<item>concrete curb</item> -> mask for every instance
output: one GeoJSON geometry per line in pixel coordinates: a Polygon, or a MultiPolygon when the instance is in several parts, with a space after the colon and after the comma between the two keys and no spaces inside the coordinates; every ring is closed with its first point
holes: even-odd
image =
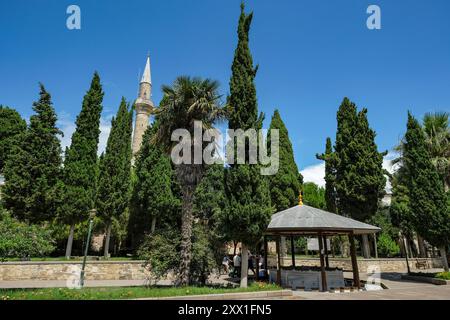
{"type": "Polygon", "coordinates": [[[250,292],[233,293],[213,294],[183,296],[169,297],[149,298],[139,298],[133,300],[239,300],[252,299],[275,298],[280,298],[293,295],[292,290],[276,290],[272,291],[250,292]]]}
{"type": "Polygon", "coordinates": [[[435,278],[421,276],[403,275],[400,277],[405,280],[408,280],[421,282],[433,284],[438,285],[448,285],[450,284],[450,280],[439,279],[435,278]]]}

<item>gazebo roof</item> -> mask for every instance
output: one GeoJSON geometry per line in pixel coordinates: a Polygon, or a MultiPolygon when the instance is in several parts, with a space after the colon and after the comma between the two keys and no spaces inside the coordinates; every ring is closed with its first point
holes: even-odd
{"type": "Polygon", "coordinates": [[[349,218],[305,205],[299,205],[277,213],[272,216],[271,221],[266,231],[266,234],[315,234],[319,233],[330,234],[344,234],[348,233],[359,234],[370,234],[375,233],[381,230],[380,228],[349,218]]]}

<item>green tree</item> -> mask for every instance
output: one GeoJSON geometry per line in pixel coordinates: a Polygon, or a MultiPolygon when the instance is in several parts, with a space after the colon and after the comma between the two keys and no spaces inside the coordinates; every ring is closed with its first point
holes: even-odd
{"type": "Polygon", "coordinates": [[[0,261],[6,260],[8,258],[15,258],[28,259],[32,257],[43,257],[52,252],[55,248],[53,239],[52,239],[50,230],[46,227],[35,225],[29,225],[11,217],[7,212],[0,209],[0,261]]]}
{"type": "MultiPolygon", "coordinates": [[[[403,163],[406,167],[408,173],[407,184],[410,201],[409,202],[409,208],[415,228],[419,234],[424,236],[431,244],[441,248],[442,255],[446,258],[446,247],[449,243],[450,237],[450,213],[447,206],[447,200],[443,185],[436,168],[433,164],[429,150],[426,143],[426,138],[423,129],[415,118],[408,112],[408,120],[403,153],[403,163]]],[[[448,271],[448,265],[446,262],[446,271],[448,271]]]]}
{"type": "Polygon", "coordinates": [[[317,159],[325,161],[325,180],[326,184],[325,187],[325,194],[326,210],[333,213],[337,213],[336,204],[336,190],[335,186],[336,174],[336,167],[334,154],[332,149],[332,145],[331,138],[328,137],[326,140],[326,146],[325,153],[316,155],[317,159]]]}
{"type": "Polygon", "coordinates": [[[311,182],[308,182],[303,184],[303,199],[305,204],[315,208],[321,209],[325,209],[326,204],[325,199],[325,189],[311,182]]]}
{"type": "Polygon", "coordinates": [[[271,130],[278,130],[279,136],[279,169],[277,173],[269,177],[270,185],[271,202],[277,211],[285,210],[298,204],[298,198],[301,187],[301,180],[299,177],[299,171],[295,162],[292,144],[289,138],[288,131],[283,121],[282,120],[278,110],[276,109],[272,118],[269,130],[268,143],[268,149],[271,153],[270,134],[271,130]]]}
{"type": "MultiPolygon", "coordinates": [[[[205,171],[204,177],[195,191],[193,212],[198,222],[194,231],[194,238],[197,240],[198,248],[203,241],[204,252],[206,257],[199,260],[203,262],[200,269],[204,270],[203,275],[210,272],[212,267],[218,266],[222,261],[224,253],[224,244],[232,239],[228,238],[226,233],[223,232],[224,228],[222,218],[226,209],[226,203],[224,179],[225,170],[223,164],[208,165],[205,171]]],[[[197,281],[204,282],[205,278],[196,276],[197,281]]],[[[197,256],[200,258],[200,253],[203,251],[198,250],[197,256]]],[[[199,275],[197,267],[195,274],[199,275]]],[[[194,246],[194,253],[196,249],[194,246]]]]}
{"type": "Polygon", "coordinates": [[[174,172],[170,159],[163,147],[154,141],[157,130],[158,124],[154,122],[153,126],[149,127],[144,134],[142,146],[136,157],[135,170],[136,180],[133,187],[131,206],[131,215],[132,219],[130,219],[131,229],[136,232],[134,242],[140,242],[139,239],[145,233],[155,233],[157,221],[166,220],[179,208],[179,200],[173,192],[174,172]]]}
{"type": "Polygon", "coordinates": [[[60,186],[61,202],[59,208],[59,218],[66,224],[70,226],[69,235],[66,248],[66,256],[68,259],[71,255],[75,225],[86,219],[90,210],[94,208],[97,187],[98,169],[98,162],[97,151],[100,131],[99,127],[104,93],[100,81],[100,77],[96,71],[91,82],[90,88],[84,97],[81,111],[76,120],[76,129],[72,136],[71,147],[66,149],[65,155],[63,179],[60,186]]]}
{"type": "Polygon", "coordinates": [[[337,117],[338,123],[336,138],[335,154],[337,163],[336,168],[336,191],[338,212],[343,215],[347,215],[357,220],[364,221],[374,215],[378,209],[379,202],[384,194],[384,189],[386,182],[385,173],[382,167],[383,157],[386,153],[379,153],[375,141],[375,133],[369,126],[367,118],[367,109],[363,109],[361,112],[357,113],[356,105],[345,98],[340,106],[337,117]]]}
{"type": "Polygon", "coordinates": [[[12,149],[16,145],[20,143],[20,139],[21,135],[25,132],[27,126],[25,121],[16,110],[0,105],[0,173],[3,172],[6,160],[12,149]]]}
{"type": "Polygon", "coordinates": [[[436,167],[441,178],[444,181],[446,190],[448,191],[450,187],[450,139],[449,116],[449,112],[438,112],[425,114],[423,121],[423,126],[429,151],[434,165],[436,167]]]}
{"type": "Polygon", "coordinates": [[[61,171],[61,150],[58,136],[62,132],[56,127],[57,117],[52,105],[51,96],[40,83],[40,100],[32,104],[35,114],[30,117],[30,124],[25,132],[21,137],[19,143],[14,146],[6,162],[4,173],[6,182],[3,190],[3,195],[5,206],[11,212],[14,217],[34,223],[53,219],[56,213],[57,199],[56,187],[61,171]]]}
{"type": "MultiPolygon", "coordinates": [[[[245,164],[234,164],[225,172],[225,184],[227,200],[227,207],[225,216],[222,220],[227,227],[226,232],[231,239],[242,243],[241,287],[247,287],[247,274],[248,268],[247,249],[249,245],[258,243],[269,222],[270,217],[274,210],[271,205],[268,178],[261,175],[260,165],[249,164],[249,156],[248,147],[246,147],[245,158],[245,164]]],[[[249,32],[253,14],[246,15],[244,11],[244,5],[242,2],[238,28],[238,42],[232,66],[232,74],[230,82],[229,113],[229,129],[261,129],[263,116],[258,117],[256,90],[254,83],[257,69],[253,67],[253,62],[249,47],[249,32]]]]}
{"type": "Polygon", "coordinates": [[[97,206],[99,215],[105,224],[106,230],[106,238],[104,248],[104,258],[108,257],[110,240],[113,221],[119,219],[124,213],[129,204],[131,180],[130,181],[131,169],[131,143],[132,127],[133,109],[130,110],[129,106],[123,97],[116,116],[111,120],[111,130],[108,139],[106,149],[99,162],[99,176],[97,202],[97,206]]]}
{"type": "Polygon", "coordinates": [[[185,129],[192,137],[196,123],[200,122],[201,130],[211,128],[215,121],[223,117],[224,113],[220,105],[220,96],[218,92],[218,82],[207,79],[180,77],[175,80],[172,86],[163,86],[164,97],[158,110],[157,117],[159,124],[155,141],[166,147],[168,152],[175,146],[183,146],[182,161],[175,163],[175,172],[181,191],[182,199],[181,238],[181,263],[179,284],[188,285],[190,281],[190,275],[192,252],[193,199],[195,190],[202,179],[205,167],[203,163],[197,164],[192,157],[193,150],[197,147],[201,147],[202,142],[196,141],[194,136],[193,141],[182,140],[176,145],[171,139],[172,133],[177,129],[185,129]]]}

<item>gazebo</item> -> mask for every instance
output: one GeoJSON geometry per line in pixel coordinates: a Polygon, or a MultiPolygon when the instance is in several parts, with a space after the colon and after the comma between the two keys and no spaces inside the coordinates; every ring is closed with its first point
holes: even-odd
{"type": "MultiPolygon", "coordinates": [[[[282,285],[282,270],[280,250],[280,240],[282,236],[287,237],[291,237],[291,245],[292,263],[295,273],[295,258],[293,237],[301,235],[306,236],[317,236],[318,240],[320,257],[320,274],[317,275],[319,280],[322,291],[328,291],[327,280],[327,270],[329,265],[327,242],[327,237],[339,235],[346,235],[349,237],[354,286],[360,289],[360,283],[358,266],[356,256],[355,239],[355,235],[374,234],[380,231],[380,228],[352,219],[302,204],[301,199],[299,205],[277,213],[272,216],[271,221],[265,233],[264,240],[265,256],[264,254],[266,272],[267,274],[268,236],[276,237],[277,264],[276,273],[276,280],[277,284],[282,285]]],[[[343,281],[344,281],[343,274],[341,271],[343,281]]],[[[329,272],[328,276],[332,276],[329,272]]],[[[296,275],[299,276],[300,272],[296,275]]]]}

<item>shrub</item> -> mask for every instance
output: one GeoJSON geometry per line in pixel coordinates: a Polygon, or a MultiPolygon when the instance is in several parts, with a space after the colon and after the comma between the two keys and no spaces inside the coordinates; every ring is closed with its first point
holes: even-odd
{"type": "Polygon", "coordinates": [[[179,235],[172,231],[158,231],[151,235],[147,235],[138,250],[137,253],[138,258],[145,260],[145,267],[151,271],[152,277],[159,279],[165,276],[172,271],[176,273],[180,263],[179,251],[180,241],[181,240],[179,235]]]}
{"type": "Polygon", "coordinates": [[[23,259],[33,257],[42,257],[52,252],[55,248],[53,240],[51,236],[51,232],[45,227],[37,225],[29,225],[13,218],[6,212],[0,212],[0,260],[5,260],[8,258],[19,258],[23,259]]]}
{"type": "Polygon", "coordinates": [[[389,257],[393,257],[399,254],[400,253],[400,249],[397,243],[387,234],[386,233],[382,233],[379,237],[377,242],[378,252],[380,255],[389,257]]]}
{"type": "Polygon", "coordinates": [[[436,278],[446,280],[450,280],[450,272],[440,272],[442,273],[437,273],[435,277],[436,278]]]}
{"type": "MultiPolygon", "coordinates": [[[[181,260],[180,251],[180,246],[181,238],[179,232],[172,230],[165,230],[163,229],[145,237],[144,241],[137,251],[138,258],[146,261],[145,266],[151,273],[152,278],[156,279],[160,279],[166,276],[171,272],[178,276],[181,260]]],[[[190,267],[191,281],[192,284],[205,284],[213,269],[218,267],[218,263],[216,257],[213,246],[204,225],[200,223],[195,223],[193,227],[192,246],[192,258],[190,267]]]]}

